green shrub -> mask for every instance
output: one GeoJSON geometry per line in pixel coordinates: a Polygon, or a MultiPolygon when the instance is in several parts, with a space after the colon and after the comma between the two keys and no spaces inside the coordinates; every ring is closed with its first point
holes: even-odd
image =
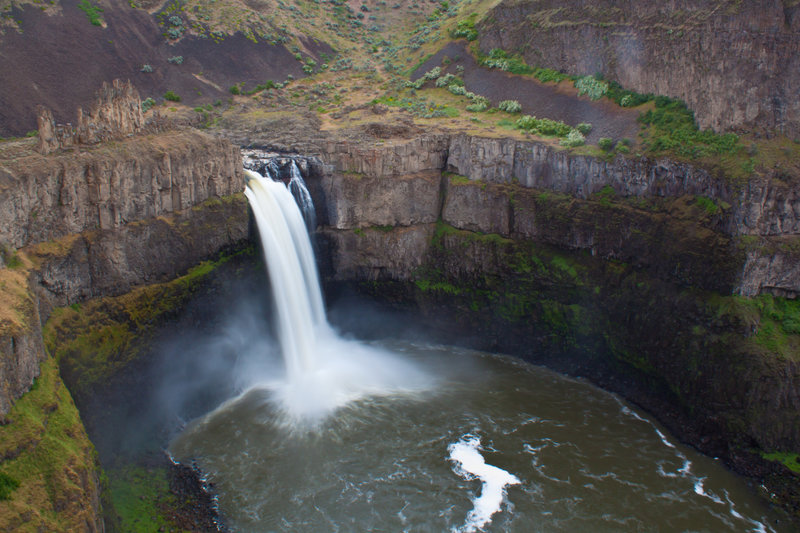
{"type": "Polygon", "coordinates": [[[518,101],[514,100],[505,100],[498,103],[498,108],[509,113],[517,113],[521,112],[521,105],[518,101]]]}
{"type": "Polygon", "coordinates": [[[156,105],[156,101],[152,98],[148,96],[141,104],[141,109],[143,113],[146,112],[155,105],[156,105]]]}
{"type": "Polygon", "coordinates": [[[478,32],[475,28],[475,18],[471,16],[470,18],[461,21],[457,24],[455,29],[451,30],[450,34],[453,39],[463,38],[469,41],[473,41],[477,39],[478,35],[478,32]]]}
{"type": "Polygon", "coordinates": [[[141,67],[140,71],[144,73],[151,73],[153,72],[153,68],[152,66],[148,64],[145,64],[141,67]]]}
{"type": "Polygon", "coordinates": [[[458,85],[463,86],[464,84],[463,80],[459,77],[455,75],[449,73],[436,79],[435,86],[440,88],[444,87],[448,87],[450,85],[458,85]]]}
{"type": "Polygon", "coordinates": [[[489,100],[486,97],[472,93],[468,93],[467,95],[472,101],[473,105],[483,106],[484,108],[488,108],[490,104],[489,100]]]}
{"type": "Polygon", "coordinates": [[[449,90],[452,94],[459,95],[466,95],[467,91],[464,86],[455,84],[452,84],[448,86],[448,92],[449,90]]]}
{"type": "Polygon", "coordinates": [[[494,68],[516,74],[530,74],[534,73],[534,69],[526,64],[522,58],[518,55],[510,55],[502,49],[496,49],[490,51],[488,56],[479,57],[479,63],[489,68],[494,68]]]}
{"type": "Polygon", "coordinates": [[[180,65],[183,61],[183,56],[175,56],[168,58],[167,62],[180,65]]]}
{"type": "Polygon", "coordinates": [[[611,138],[603,137],[598,140],[598,147],[605,151],[609,151],[613,148],[614,144],[613,140],[611,138]]]}
{"type": "Polygon", "coordinates": [[[535,78],[542,82],[555,82],[557,83],[567,79],[572,78],[570,76],[561,72],[552,69],[546,68],[534,68],[532,74],[535,78]]]}
{"type": "Polygon", "coordinates": [[[234,95],[240,95],[241,93],[240,89],[238,85],[234,85],[229,88],[229,92],[234,95]]]}
{"type": "Polygon", "coordinates": [[[77,7],[83,11],[86,15],[92,25],[98,26],[102,25],[101,15],[100,15],[103,11],[103,9],[90,3],[89,0],[82,0],[77,7]]]}
{"type": "Polygon", "coordinates": [[[525,115],[516,121],[517,128],[542,135],[547,136],[566,137],[573,128],[562,122],[544,118],[538,120],[535,116],[525,115]]]}
{"type": "Polygon", "coordinates": [[[488,107],[485,103],[481,102],[480,103],[476,103],[472,104],[466,106],[466,110],[472,112],[481,112],[485,111],[488,107]]]}
{"type": "Polygon", "coordinates": [[[700,131],[694,119],[694,114],[682,101],[658,95],[655,99],[655,108],[639,115],[638,120],[642,124],[652,126],[651,136],[644,144],[646,149],[653,152],[672,152],[692,159],[711,155],[732,154],[743,148],[739,141],[739,137],[734,133],[718,134],[708,130],[700,131]]]}
{"type": "Polygon", "coordinates": [[[0,472],[0,501],[9,500],[13,491],[19,487],[20,483],[19,481],[3,472],[0,472]]]}
{"type": "Polygon", "coordinates": [[[585,138],[583,134],[577,129],[573,129],[567,134],[566,138],[561,140],[560,144],[567,147],[574,147],[581,146],[585,144],[585,138]]]}
{"type": "Polygon", "coordinates": [[[176,102],[180,102],[181,101],[181,97],[172,91],[170,90],[171,91],[167,91],[164,95],[165,100],[176,102]]]}
{"type": "Polygon", "coordinates": [[[592,130],[592,124],[588,123],[580,123],[574,128],[578,130],[581,134],[586,135],[592,130]]]}
{"type": "Polygon", "coordinates": [[[441,67],[437,66],[432,69],[424,74],[423,77],[426,81],[428,80],[432,80],[437,78],[440,77],[441,73],[441,67]]]}
{"type": "MultiPolygon", "coordinates": [[[[277,84],[271,80],[267,80],[264,84],[258,84],[251,90],[243,94],[252,95],[262,91],[271,89],[278,88],[278,84],[277,84]]],[[[239,87],[234,86],[239,90],[239,94],[242,94],[242,91],[237,88],[239,87]]]]}
{"type": "Polygon", "coordinates": [[[604,96],[609,89],[609,84],[603,81],[598,80],[593,76],[585,76],[578,79],[575,83],[575,87],[578,88],[578,92],[579,96],[585,94],[589,96],[591,100],[597,100],[604,96]]]}

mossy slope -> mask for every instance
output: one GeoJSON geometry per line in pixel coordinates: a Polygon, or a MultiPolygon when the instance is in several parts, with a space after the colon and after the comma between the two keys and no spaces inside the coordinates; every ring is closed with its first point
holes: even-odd
{"type": "Polygon", "coordinates": [[[4,531],[50,531],[55,532],[98,531],[103,528],[99,521],[99,484],[95,449],[88,438],[69,392],[61,380],[55,360],[48,357],[41,366],[41,373],[32,389],[17,401],[0,428],[0,477],[14,482],[4,484],[10,488],[6,499],[0,498],[0,529],[4,531]]]}

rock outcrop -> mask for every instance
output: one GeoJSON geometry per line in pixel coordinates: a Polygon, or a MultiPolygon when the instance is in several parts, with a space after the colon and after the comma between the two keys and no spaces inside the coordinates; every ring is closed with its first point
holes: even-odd
{"type": "Polygon", "coordinates": [[[626,87],[642,93],[664,94],[685,100],[694,111],[701,127],[720,131],[743,127],[779,131],[791,136],[800,136],[800,57],[796,52],[800,43],[800,9],[795,1],[763,0],[752,2],[706,0],[697,2],[575,1],[568,4],[551,0],[523,1],[503,1],[494,7],[479,26],[481,50],[487,54],[493,47],[521,53],[528,64],[584,75],[600,73],[626,87]]]}
{"type": "Polygon", "coordinates": [[[41,106],[37,109],[38,137],[37,151],[46,154],[78,144],[93,144],[131,136],[142,131],[145,126],[139,93],[130,81],[124,82],[116,78],[111,84],[104,82],[88,114],[84,114],[82,108],[78,108],[77,126],[73,129],[71,124],[57,124],[50,110],[41,106]]]}
{"type": "Polygon", "coordinates": [[[13,529],[33,526],[49,530],[103,531],[96,458],[68,392],[61,382],[56,363],[46,355],[41,327],[55,307],[76,304],[93,297],[126,293],[135,286],[175,278],[199,262],[248,238],[248,213],[242,191],[242,169],[238,150],[228,143],[198,132],[184,131],[132,136],[142,125],[137,94],[129,85],[104,86],[101,101],[90,114],[82,116],[75,132],[55,127],[50,113],[44,112],[43,154],[28,150],[22,145],[5,150],[0,158],[0,249],[4,264],[0,268],[0,418],[5,440],[13,448],[0,450],[9,460],[26,455],[39,442],[12,444],[31,426],[45,420],[37,438],[62,441],[78,451],[72,456],[61,454],[34,462],[45,472],[20,479],[23,497],[10,500],[0,523],[13,529]],[[41,385],[24,397],[33,398],[44,390],[53,397],[15,414],[15,401],[29,390],[38,376],[41,385]],[[52,414],[61,418],[70,413],[70,427],[46,424],[52,414]],[[52,516],[34,515],[52,508],[52,516]],[[22,416],[32,416],[34,421],[22,421],[22,416]]]}
{"type": "MultiPolygon", "coordinates": [[[[314,157],[313,173],[326,179],[309,184],[323,209],[319,214],[321,224],[340,229],[428,224],[442,217],[457,227],[502,235],[545,238],[547,230],[532,214],[538,211],[531,202],[525,209],[507,194],[496,188],[485,189],[491,184],[552,193],[586,201],[608,196],[634,204],[664,204],[685,196],[673,209],[690,209],[693,204],[706,206],[711,232],[728,242],[729,250],[722,255],[729,259],[724,282],[716,286],[746,296],[770,293],[793,297],[800,294],[800,278],[792,260],[780,259],[800,234],[800,197],[792,180],[781,176],[752,178],[744,185],[694,165],[664,159],[628,158],[601,159],[572,153],[542,143],[461,135],[427,134],[418,139],[356,145],[345,142],[323,141],[307,147],[314,157]],[[440,180],[442,170],[457,175],[462,182],[480,185],[480,190],[450,186],[446,199],[442,194],[448,180],[440,180]],[[743,253],[732,251],[738,246],[743,253]],[[746,261],[744,250],[750,250],[746,261]]],[[[636,258],[624,250],[631,235],[642,232],[637,224],[618,234],[615,245],[609,237],[597,242],[590,214],[574,222],[570,238],[564,234],[546,237],[549,242],[574,249],[584,249],[609,258],[628,258],[637,264],[652,263],[656,256],[636,258]]],[[[656,238],[675,238],[686,243],[684,234],[662,235],[656,238]]],[[[698,256],[711,257],[700,248],[695,251],[698,256]]],[[[684,265],[701,263],[683,260],[684,265]]]]}
{"type": "Polygon", "coordinates": [[[46,156],[35,154],[0,161],[0,243],[16,248],[88,230],[117,228],[132,222],[188,208],[211,198],[233,194],[241,191],[243,182],[240,156],[237,149],[226,142],[195,131],[183,131],[150,137],[140,136],[109,146],[100,145],[95,148],[46,156]]]}

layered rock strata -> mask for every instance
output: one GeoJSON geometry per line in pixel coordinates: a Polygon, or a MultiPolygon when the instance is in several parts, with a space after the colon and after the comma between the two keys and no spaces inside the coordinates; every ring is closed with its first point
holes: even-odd
{"type": "Polygon", "coordinates": [[[797,48],[800,44],[800,10],[795,2],[784,0],[763,0],[756,2],[740,2],[735,0],[661,3],[656,2],[578,1],[566,4],[549,0],[517,1],[499,3],[478,26],[480,47],[484,54],[495,48],[521,53],[528,64],[584,75],[602,74],[626,87],[642,93],[662,94],[684,99],[695,113],[701,127],[719,131],[744,127],[779,131],[791,136],[800,135],[800,91],[797,48]]]}

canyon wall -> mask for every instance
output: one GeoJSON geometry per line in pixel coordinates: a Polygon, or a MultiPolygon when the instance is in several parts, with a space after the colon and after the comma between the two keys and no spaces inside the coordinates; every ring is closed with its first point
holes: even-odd
{"type": "Polygon", "coordinates": [[[692,108],[701,127],[722,131],[743,127],[777,131],[797,137],[800,133],[800,57],[796,52],[800,43],[800,5],[791,0],[760,0],[752,3],[733,0],[690,2],[686,1],[648,2],[606,0],[596,1],[578,0],[567,4],[550,0],[510,0],[498,4],[478,26],[480,47],[484,54],[495,48],[521,53],[528,64],[580,75],[601,74],[625,87],[643,93],[663,94],[682,99],[692,108]]]}
{"type": "MultiPolygon", "coordinates": [[[[607,258],[624,257],[634,259],[630,252],[622,252],[634,229],[618,234],[616,246],[596,242],[590,228],[595,225],[590,216],[573,224],[571,235],[552,237],[529,215],[537,210],[482,195],[480,199],[448,198],[446,204],[442,195],[446,183],[440,179],[442,170],[459,175],[471,182],[483,184],[482,194],[488,184],[552,193],[584,201],[608,196],[644,213],[660,208],[665,221],[685,214],[673,205],[670,212],[663,204],[682,197],[685,210],[702,204],[707,211],[706,230],[725,240],[731,263],[720,289],[750,297],[765,293],[794,297],[800,293],[800,277],[795,266],[799,255],[794,244],[800,231],[800,192],[791,180],[754,177],[742,185],[696,166],[667,159],[627,158],[602,159],[574,154],[541,143],[460,135],[429,134],[416,139],[385,144],[325,142],[313,148],[319,159],[316,174],[327,176],[324,182],[310,184],[322,208],[320,223],[338,229],[367,228],[371,226],[409,226],[432,223],[448,214],[456,227],[525,238],[536,238],[572,249],[583,249],[607,258]],[[494,221],[487,227],[479,227],[461,219],[465,216],[494,221]],[[391,184],[391,194],[383,191],[386,184],[391,184]]],[[[696,249],[698,255],[710,257],[710,250],[696,249]]],[[[703,209],[695,209],[698,218],[703,209]]]]}

